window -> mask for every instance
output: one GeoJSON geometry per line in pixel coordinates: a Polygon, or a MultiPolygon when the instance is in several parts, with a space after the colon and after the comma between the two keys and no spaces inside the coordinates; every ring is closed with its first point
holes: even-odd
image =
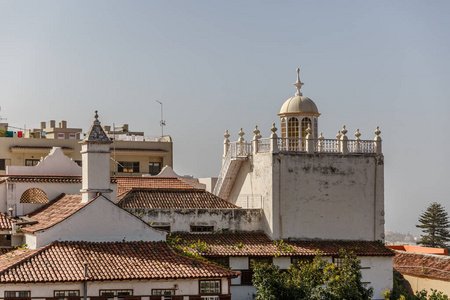
{"type": "Polygon", "coordinates": [[[200,283],[200,294],[220,294],[221,290],[221,281],[219,280],[200,280],[199,285],[200,283]]]}
{"type": "Polygon", "coordinates": [[[69,139],[76,139],[77,138],[77,134],[73,133],[70,133],[69,135],[69,139]]]}
{"type": "Polygon", "coordinates": [[[254,269],[255,265],[261,263],[267,264],[271,264],[272,262],[272,258],[270,257],[251,257],[253,258],[249,258],[249,263],[250,269],[254,269]]]}
{"type": "Polygon", "coordinates": [[[69,297],[79,297],[80,295],[80,294],[79,290],[54,290],[54,297],[59,299],[60,300],[67,300],[71,298],[69,297]]]}
{"type": "Polygon", "coordinates": [[[209,232],[213,232],[214,230],[214,226],[209,226],[195,225],[191,225],[190,228],[190,232],[194,233],[209,232]]]}
{"type": "Polygon", "coordinates": [[[333,257],[333,262],[337,268],[341,268],[343,266],[344,258],[338,257],[333,257]]]}
{"type": "Polygon", "coordinates": [[[160,173],[161,169],[161,163],[157,162],[150,162],[149,165],[149,174],[154,175],[156,175],[160,173]]]}
{"type": "Polygon", "coordinates": [[[291,260],[291,264],[294,268],[298,268],[303,262],[309,263],[313,261],[314,257],[292,257],[291,260]]]}
{"type": "Polygon", "coordinates": [[[58,133],[57,135],[57,139],[65,139],[65,134],[63,133],[58,133]]]}
{"type": "Polygon", "coordinates": [[[123,296],[132,296],[133,294],[133,290],[126,290],[115,289],[111,290],[100,290],[100,296],[105,296],[109,297],[106,299],[111,300],[123,300],[126,298],[123,296]]]}
{"type": "Polygon", "coordinates": [[[0,246],[9,247],[11,246],[11,235],[9,234],[1,234],[0,237],[0,246]]]}
{"type": "Polygon", "coordinates": [[[220,299],[219,296],[201,296],[201,300],[218,300],[220,299]]]}
{"type": "Polygon", "coordinates": [[[6,291],[4,292],[5,298],[27,298],[31,297],[31,292],[29,291],[6,291]]]}
{"type": "MultiPolygon", "coordinates": [[[[175,290],[173,289],[152,289],[152,295],[163,296],[165,296],[161,299],[166,300],[172,300],[172,295],[175,295],[175,290]]],[[[159,300],[162,298],[160,297],[157,299],[159,300]]]]}
{"type": "Polygon", "coordinates": [[[227,257],[208,257],[207,259],[212,262],[220,266],[228,268],[229,266],[229,258],[227,257]]]}
{"type": "Polygon", "coordinates": [[[286,130],[286,118],[282,118],[281,121],[281,136],[282,138],[286,138],[287,137],[286,130]]]}
{"type": "Polygon", "coordinates": [[[119,162],[118,167],[118,172],[129,173],[139,173],[139,162],[119,162]]]}
{"type": "Polygon", "coordinates": [[[36,166],[40,161],[40,159],[25,159],[25,166],[36,166]]]}
{"type": "Polygon", "coordinates": [[[6,160],[4,159],[0,159],[0,170],[6,170],[6,160]]]}
{"type": "Polygon", "coordinates": [[[30,188],[23,193],[20,199],[20,203],[48,203],[49,201],[47,196],[44,191],[38,188],[30,188]]]}
{"type": "Polygon", "coordinates": [[[291,151],[297,151],[298,149],[299,127],[299,122],[297,118],[293,117],[288,120],[288,138],[290,138],[288,142],[289,148],[286,150],[291,151]]]}

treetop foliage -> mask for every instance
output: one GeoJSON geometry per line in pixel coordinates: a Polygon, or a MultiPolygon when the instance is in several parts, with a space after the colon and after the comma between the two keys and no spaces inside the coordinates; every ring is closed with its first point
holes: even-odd
{"type": "Polygon", "coordinates": [[[420,224],[415,227],[421,228],[424,234],[420,236],[422,239],[417,243],[424,246],[429,247],[436,247],[445,248],[449,245],[446,244],[450,241],[450,234],[449,230],[450,226],[450,222],[448,217],[448,213],[444,210],[446,209],[440,204],[435,202],[429,205],[425,212],[420,215],[419,220],[420,224]]]}
{"type": "Polygon", "coordinates": [[[333,263],[323,260],[321,255],[317,255],[313,261],[303,261],[296,268],[291,268],[286,272],[282,272],[277,266],[266,264],[257,264],[254,270],[253,283],[257,290],[256,300],[278,300],[307,299],[316,300],[323,299],[336,300],[340,299],[355,300],[362,300],[371,299],[373,292],[372,288],[365,288],[361,282],[362,276],[360,270],[360,261],[353,254],[342,252],[343,263],[341,267],[336,267],[333,263]]]}

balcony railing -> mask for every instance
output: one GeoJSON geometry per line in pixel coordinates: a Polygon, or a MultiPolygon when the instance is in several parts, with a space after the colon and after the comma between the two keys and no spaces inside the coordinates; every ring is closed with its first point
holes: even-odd
{"type": "MultiPolygon", "coordinates": [[[[370,140],[349,140],[327,139],[313,139],[307,140],[303,138],[276,138],[277,152],[307,152],[307,143],[313,143],[313,148],[315,153],[342,153],[342,146],[346,145],[347,149],[346,153],[358,154],[369,153],[376,153],[376,141],[370,140]]],[[[271,138],[262,138],[257,140],[258,149],[257,153],[265,153],[270,152],[271,146],[271,138]]],[[[245,149],[250,153],[253,149],[245,149]]]]}

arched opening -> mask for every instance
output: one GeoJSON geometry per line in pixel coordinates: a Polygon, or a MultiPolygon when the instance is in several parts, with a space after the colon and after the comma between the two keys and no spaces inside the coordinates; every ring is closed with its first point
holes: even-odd
{"type": "Polygon", "coordinates": [[[48,203],[49,201],[47,196],[44,191],[38,188],[30,188],[23,193],[20,199],[20,203],[48,203]]]}
{"type": "Polygon", "coordinates": [[[289,147],[288,151],[298,151],[298,147],[299,143],[298,144],[299,132],[299,122],[297,118],[293,117],[288,120],[288,139],[289,137],[288,143],[289,147]]]}
{"type": "Polygon", "coordinates": [[[282,138],[286,138],[287,136],[286,120],[287,119],[283,117],[282,119],[281,117],[281,136],[282,138]]]}
{"type": "Polygon", "coordinates": [[[305,117],[302,119],[301,126],[302,138],[305,139],[307,134],[306,131],[307,127],[308,129],[308,124],[312,130],[311,121],[309,118],[305,117]]]}

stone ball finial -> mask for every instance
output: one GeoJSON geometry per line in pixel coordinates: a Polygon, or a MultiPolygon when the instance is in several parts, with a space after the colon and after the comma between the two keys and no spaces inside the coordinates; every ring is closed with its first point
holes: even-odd
{"type": "Polygon", "coordinates": [[[348,131],[347,132],[346,127],[344,124],[343,127],[341,131],[342,135],[345,136],[348,131]]]}
{"type": "Polygon", "coordinates": [[[96,109],[95,112],[94,118],[97,120],[98,120],[98,112],[96,109]]]}
{"type": "Polygon", "coordinates": [[[312,133],[311,124],[308,123],[308,125],[305,131],[306,131],[307,134],[311,134],[312,133]]]}
{"type": "Polygon", "coordinates": [[[225,139],[228,139],[230,137],[230,133],[229,135],[228,130],[225,130],[225,134],[224,135],[225,139]]]}
{"type": "Polygon", "coordinates": [[[240,131],[238,133],[239,137],[238,142],[243,142],[245,141],[243,137],[245,134],[243,131],[243,128],[240,128],[240,131]]]}
{"type": "Polygon", "coordinates": [[[379,126],[376,126],[376,128],[375,132],[374,132],[377,137],[379,137],[379,136],[381,133],[380,129],[379,131],[379,126]]]}
{"type": "Polygon", "coordinates": [[[254,135],[254,139],[258,139],[261,138],[260,131],[258,128],[258,126],[256,125],[254,130],[253,131],[254,135]]]}
{"type": "Polygon", "coordinates": [[[242,137],[246,134],[243,132],[243,128],[241,127],[239,132],[238,133],[239,136],[242,137]]]}
{"type": "Polygon", "coordinates": [[[356,131],[354,135],[355,135],[357,141],[358,139],[359,141],[361,134],[361,132],[360,134],[359,129],[356,129],[356,131]]]}
{"type": "Polygon", "coordinates": [[[277,130],[276,125],[275,127],[275,123],[273,123],[271,129],[271,130],[274,134],[277,130]]]}

